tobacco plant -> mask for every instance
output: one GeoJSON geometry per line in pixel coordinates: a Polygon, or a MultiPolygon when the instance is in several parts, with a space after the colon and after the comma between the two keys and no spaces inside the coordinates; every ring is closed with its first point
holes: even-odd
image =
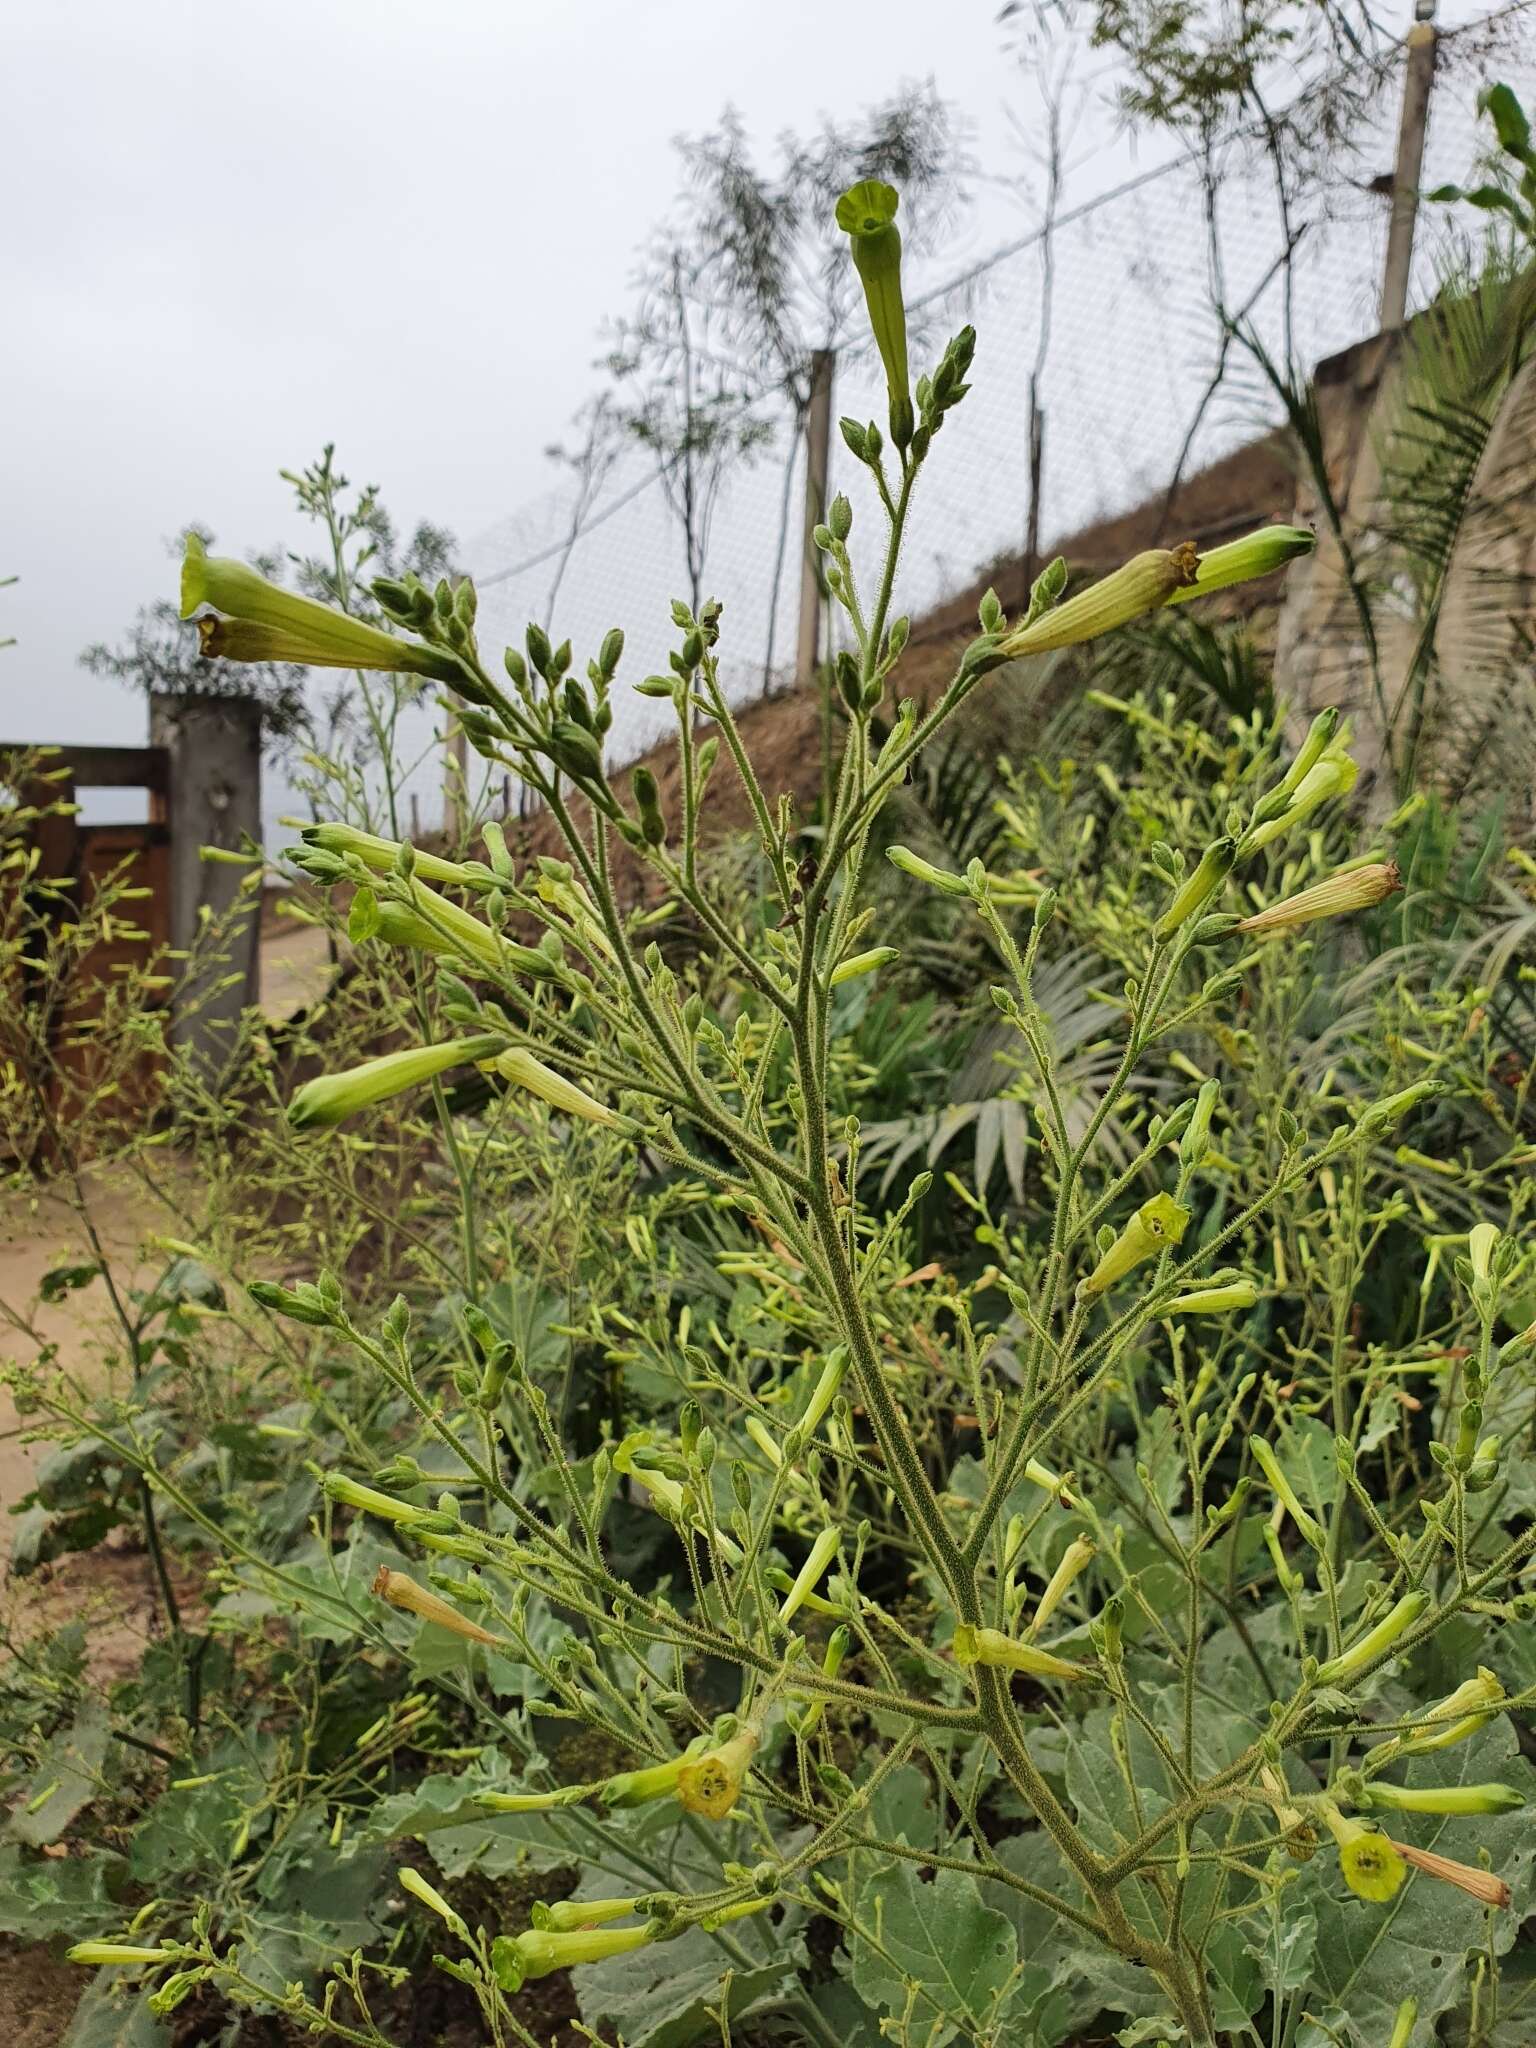
{"type": "MultiPolygon", "coordinates": [[[[1347,732],[1325,711],[1286,759],[1259,745],[1197,837],[1119,842],[1133,869],[1005,888],[979,859],[955,873],[888,846],[906,884],[954,900],[1002,968],[990,992],[1028,1084],[1039,1226],[1000,1227],[973,1194],[985,1270],[912,1269],[912,1217],[933,1176],[880,1205],[840,1077],[839,991],[894,964],[866,900],[871,843],[903,780],[976,690],[1029,691],[1032,659],[1276,568],[1312,544],[1294,528],[1146,553],[1075,595],[1053,562],[1013,622],[990,593],[949,685],[927,711],[901,696],[897,566],[912,499],[972,369],[969,327],[911,384],[893,190],[866,181],[839,204],[889,391],[886,422],[841,422],[881,536],[866,554],[841,495],[815,534],[844,638],[832,671],[844,718],[829,807],[812,829],[756,775],[728,701],[721,608],[676,604],[669,671],[632,684],[675,710],[678,799],[670,815],[650,769],[612,777],[603,750],[625,651],[616,628],[585,666],[536,626],[496,670],[478,645],[472,584],[380,578],[372,593],[389,629],[325,609],[189,542],[181,596],[211,658],[406,672],[441,684],[480,754],[536,791],[564,851],[519,863],[492,822],[480,858],[453,859],[337,821],[307,827],[295,860],[322,887],[349,890],[352,939],[434,972],[438,1033],[304,1083],[288,1115],[317,1151],[429,1090],[461,1201],[465,1281],[423,1325],[403,1293],[381,1316],[353,1308],[341,1279],[251,1283],[253,1300],[345,1357],[400,1421],[388,1461],[369,1465],[340,1430],[315,1447],[322,1511],[312,1566],[279,1572],[248,1546],[230,1568],[251,1595],[425,1669],[482,1731],[467,1766],[382,1803],[363,1833],[417,1838],[440,1866],[398,1877],[495,2042],[536,2040],[526,1986],[569,1969],[585,2016],[636,2041],[724,2038],[751,2015],[807,2038],[948,2042],[1060,2042],[1104,2010],[1124,2018],[1120,2041],[1422,2048],[1471,1975],[1473,2039],[1493,2040],[1502,1959],[1532,1892],[1511,1711],[1529,1703],[1524,1572],[1536,1545],[1517,1464],[1529,1426],[1530,1266],[1517,1230],[1482,1220],[1438,1234],[1433,1312],[1471,1341],[1441,1346],[1433,1321],[1362,1330],[1363,1278],[1410,1204],[1382,1187],[1381,1148],[1427,1137],[1468,1076],[1449,1056],[1371,1088],[1346,1064],[1302,1106],[1250,1089],[1241,1116],[1186,1050],[1229,1036],[1311,928],[1390,903],[1402,878],[1385,849],[1286,881],[1280,867],[1354,784],[1347,732]],[[621,1235],[643,1298],[566,1311],[613,1376],[609,1411],[574,1405],[474,1256],[506,1222],[476,1205],[476,1147],[525,1144],[527,1163],[663,1191],[592,1225],[621,1235]],[[1096,1099],[1064,1101],[1040,984],[1064,931],[1093,925],[1115,971],[1112,1059],[1096,1099]],[[766,916],[736,916],[710,877],[709,791],[738,778],[768,881],[766,916]],[[730,1307],[695,1319],[658,1252],[654,1200],[706,1216],[730,1307]],[[520,1927],[464,1912],[449,1880],[486,1860],[549,1880],[520,1927]],[[631,908],[638,871],[698,943],[677,966],[631,908]],[[806,1934],[830,1926],[850,1981],[814,1967],[806,1934]]],[[[77,1959],[143,1975],[163,2013],[208,1983],[348,2042],[380,2043],[365,1959],[276,1993],[208,1914],[178,1930],[150,1910],[121,1940],[80,1943],[77,1959]]],[[[203,1526],[211,1519],[151,1460],[145,1480],[203,1526]]],[[[356,1854],[339,1810],[329,1853],[356,1854]]]]}

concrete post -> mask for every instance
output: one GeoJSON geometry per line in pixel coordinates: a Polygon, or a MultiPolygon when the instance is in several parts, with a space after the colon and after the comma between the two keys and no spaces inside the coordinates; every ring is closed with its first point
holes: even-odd
{"type": "Polygon", "coordinates": [[[166,748],[169,756],[167,815],[170,844],[170,939],[173,949],[193,951],[208,920],[230,920],[218,955],[185,970],[174,998],[172,1041],[189,1052],[207,1079],[216,1078],[231,1057],[241,1010],[259,999],[260,898],[241,892],[246,868],[200,858],[202,846],[234,851],[261,839],[261,719],[259,705],[247,698],[153,695],[150,704],[150,744],[166,748]]]}
{"type": "Polygon", "coordinates": [[[1405,76],[1392,195],[1392,207],[1382,285],[1379,328],[1386,334],[1402,327],[1406,313],[1426,129],[1436,61],[1437,33],[1433,22],[1436,0],[1415,0],[1415,20],[1406,40],[1405,76]]]}

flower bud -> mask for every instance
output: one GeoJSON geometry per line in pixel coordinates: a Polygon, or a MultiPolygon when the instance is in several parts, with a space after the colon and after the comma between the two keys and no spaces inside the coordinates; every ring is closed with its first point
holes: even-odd
{"type": "Polygon", "coordinates": [[[1199,560],[1193,543],[1187,542],[1172,550],[1152,549],[1139,554],[1083,592],[1049,610],[1001,640],[998,651],[1004,659],[1015,659],[1092,640],[1162,606],[1182,587],[1193,584],[1199,560]]]}
{"type": "Polygon", "coordinates": [[[467,1939],[468,1930],[462,1918],[443,1896],[414,1868],[403,1866],[398,1872],[398,1878],[402,1889],[428,1907],[459,1937],[467,1939]]]}
{"type": "Polygon", "coordinates": [[[832,1526],[821,1531],[779,1609],[778,1621],[786,1626],[805,1601],[807,1596],[815,1590],[837,1552],[840,1540],[839,1532],[832,1526]]]}
{"type": "Polygon", "coordinates": [[[1336,707],[1327,707],[1314,717],[1302,745],[1278,787],[1278,793],[1289,798],[1331,745],[1340,725],[1340,714],[1336,707]]]}
{"type": "Polygon", "coordinates": [[[574,1083],[543,1064],[524,1048],[505,1048],[481,1064],[512,1084],[539,1098],[563,1113],[619,1130],[633,1130],[632,1122],[589,1095],[574,1083]]]}
{"type": "Polygon", "coordinates": [[[565,1932],[604,1925],[614,1920],[635,1915],[641,1910],[641,1900],[645,1895],[632,1897],[599,1899],[573,1899],[547,1904],[536,1902],[530,1911],[534,1927],[541,1931],[565,1932]]]}
{"type": "Polygon", "coordinates": [[[1020,1671],[1035,1676],[1067,1682],[1092,1678],[1094,1674],[1089,1667],[1067,1661],[1031,1645],[1008,1637],[998,1630],[961,1623],[955,1627],[953,1648],[956,1660],[963,1665],[976,1664],[1020,1671]]]}
{"type": "Polygon", "coordinates": [[[1342,1684],[1352,1679],[1392,1647],[1431,1605],[1431,1596],[1425,1591],[1413,1591],[1402,1596],[1383,1620],[1349,1650],[1319,1666],[1316,1676],[1317,1685],[1328,1687],[1342,1684]]]}
{"type": "Polygon", "coordinates": [[[835,987],[889,965],[899,957],[899,948],[887,945],[873,948],[845,959],[834,969],[830,978],[830,986],[835,987]]]}
{"type": "Polygon", "coordinates": [[[1412,1788],[1374,1781],[1360,1789],[1356,1803],[1369,1810],[1390,1810],[1456,1816],[1488,1815],[1513,1811],[1525,1806],[1525,1797],[1517,1790],[1501,1783],[1412,1788]]]}
{"type": "Polygon", "coordinates": [[[1315,1518],[1302,1503],[1280,1465],[1271,1445],[1262,1437],[1250,1436],[1249,1447],[1269,1486],[1290,1514],[1299,1533],[1315,1548],[1321,1548],[1324,1541],[1323,1531],[1315,1518]]]}
{"type": "Polygon", "coordinates": [[[1203,907],[1222,885],[1232,868],[1237,842],[1229,836],[1215,841],[1207,848],[1195,870],[1177,890],[1168,908],[1155,927],[1155,936],[1160,940],[1166,940],[1203,907]]]}
{"type": "Polygon", "coordinates": [[[1162,1315],[1221,1313],[1244,1311],[1253,1307],[1258,1297],[1257,1286],[1250,1280],[1241,1280],[1225,1285],[1196,1290],[1176,1298],[1161,1311],[1162,1315]]]}
{"type": "Polygon", "coordinates": [[[153,1966],[173,1960],[182,1952],[174,1947],[145,1946],[107,1941],[88,1940],[73,1945],[66,1952],[66,1960],[84,1965],[107,1966],[153,1966]]]}
{"type": "Polygon", "coordinates": [[[1314,551],[1317,537],[1310,529],[1274,524],[1202,553],[1194,582],[1176,592],[1173,602],[1185,602],[1230,586],[1270,575],[1291,561],[1314,551]]]}
{"type": "Polygon", "coordinates": [[[1078,1536],[1068,1547],[1041,1596],[1026,1632],[1031,1639],[1037,1636],[1068,1590],[1089,1564],[1096,1553],[1096,1546],[1088,1537],[1078,1536]]]}
{"type": "Polygon", "coordinates": [[[288,1120],[297,1129],[334,1126],[360,1110],[401,1093],[457,1066],[483,1061],[499,1051],[506,1041],[498,1035],[482,1035],[387,1054],[339,1074],[318,1077],[302,1086],[289,1103],[288,1120]]]}
{"type": "Polygon", "coordinates": [[[886,848],[886,859],[902,872],[952,896],[965,897],[972,895],[970,884],[965,877],[937,868],[901,844],[886,848]]]}
{"type": "MultiPolygon", "coordinates": [[[[352,856],[379,874],[396,873],[407,850],[402,842],[387,839],[336,821],[325,821],[304,826],[300,835],[307,846],[344,858],[352,856]]],[[[415,872],[425,879],[463,886],[473,886],[474,875],[469,867],[411,847],[408,855],[415,872]]]]}

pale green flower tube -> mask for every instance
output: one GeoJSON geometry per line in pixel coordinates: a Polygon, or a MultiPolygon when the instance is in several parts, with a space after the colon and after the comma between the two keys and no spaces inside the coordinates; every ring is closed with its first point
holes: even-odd
{"type": "Polygon", "coordinates": [[[1458,1786],[1411,1788],[1374,1781],[1358,1792],[1356,1803],[1367,1810],[1388,1810],[1457,1816],[1491,1815],[1516,1810],[1526,1805],[1524,1795],[1514,1788],[1497,1782],[1458,1786]]]}
{"type": "Polygon", "coordinates": [[[562,1112],[609,1128],[625,1130],[634,1128],[629,1120],[588,1094],[568,1079],[546,1066],[524,1048],[508,1048],[497,1053],[494,1058],[482,1062],[512,1084],[536,1096],[562,1112]]]}
{"type": "Polygon", "coordinates": [[[1291,561],[1314,551],[1317,536],[1309,529],[1276,523],[1202,553],[1194,582],[1175,591],[1170,602],[1186,602],[1222,589],[1274,573],[1291,561]]]}
{"type": "Polygon", "coordinates": [[[1050,1678],[1066,1682],[1090,1679],[1095,1675],[1090,1668],[1064,1660],[1034,1646],[1008,1637],[998,1630],[962,1623],[957,1625],[954,1634],[954,1654],[960,1664],[977,1664],[1020,1671],[1034,1676],[1050,1678]]]}
{"type": "Polygon", "coordinates": [[[229,618],[203,622],[199,628],[203,654],[249,662],[279,661],[311,666],[411,672],[449,682],[464,679],[465,670],[453,655],[413,640],[401,638],[277,585],[249,566],[232,558],[210,557],[197,535],[186,537],[181,580],[181,616],[188,619],[205,604],[229,618]]]}
{"type": "Polygon", "coordinates": [[[1181,1242],[1192,1213],[1162,1192],[1142,1204],[1109,1248],[1103,1253],[1090,1275],[1080,1284],[1079,1294],[1088,1299],[1099,1295],[1139,1265],[1181,1242]]]}
{"type": "Polygon", "coordinates": [[[1333,1686],[1346,1682],[1356,1676],[1379,1656],[1392,1647],[1432,1604],[1430,1594],[1421,1590],[1403,1595],[1384,1619],[1351,1648],[1320,1666],[1316,1675],[1316,1683],[1323,1686],[1333,1686]]]}
{"type": "Polygon", "coordinates": [[[339,1074],[318,1077],[302,1086],[289,1104],[288,1121],[299,1129],[334,1126],[360,1110],[409,1090],[456,1066],[484,1062],[503,1049],[506,1040],[496,1035],[484,1034],[387,1054],[339,1074]]]}
{"type": "Polygon", "coordinates": [[[999,653],[1006,659],[1016,659],[1090,641],[1163,606],[1180,588],[1194,584],[1199,560],[1194,543],[1188,541],[1171,550],[1153,549],[1140,553],[1083,592],[1041,615],[1034,623],[1015,630],[999,643],[999,653]]]}
{"type": "Polygon", "coordinates": [[[839,1532],[832,1526],[821,1531],[781,1605],[778,1616],[780,1623],[787,1625],[803,1604],[807,1596],[815,1590],[837,1551],[840,1540],[839,1532]]]}

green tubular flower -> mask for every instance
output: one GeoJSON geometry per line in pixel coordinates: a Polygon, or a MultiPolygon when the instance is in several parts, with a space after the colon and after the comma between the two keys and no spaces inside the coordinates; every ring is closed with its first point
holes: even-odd
{"type": "Polygon", "coordinates": [[[1080,1285],[1079,1294],[1088,1299],[1101,1294],[1139,1265],[1181,1242],[1191,1214],[1163,1192],[1143,1203],[1120,1234],[1099,1259],[1091,1274],[1080,1285]]]}
{"type": "Polygon", "coordinates": [[[1031,1645],[1008,1637],[998,1630],[959,1623],[954,1631],[954,1651],[957,1662],[963,1665],[976,1664],[1019,1671],[1034,1676],[1067,1682],[1090,1679],[1095,1675],[1089,1667],[1067,1661],[1031,1645]]]}
{"type": "Polygon", "coordinates": [[[1445,1787],[1407,1788],[1373,1780],[1359,1792],[1356,1803],[1368,1810],[1387,1810],[1457,1816],[1489,1815],[1518,1810],[1526,1804],[1524,1795],[1512,1787],[1497,1782],[1445,1787]]]}
{"type": "Polygon", "coordinates": [[[1235,857],[1236,840],[1229,836],[1217,840],[1207,848],[1193,873],[1183,882],[1155,929],[1155,936],[1160,940],[1169,938],[1191,917],[1200,911],[1222,885],[1231,869],[1235,857]]]}
{"type": "Polygon", "coordinates": [[[452,1517],[435,1510],[417,1507],[355,1481],[338,1472],[327,1472],[322,1483],[322,1491],[331,1502],[413,1530],[424,1529],[439,1533],[450,1533],[458,1526],[452,1517]]]}
{"type": "Polygon", "coordinates": [[[1258,1297],[1257,1287],[1252,1281],[1242,1280],[1228,1285],[1193,1291],[1171,1301],[1161,1313],[1167,1315],[1242,1311],[1253,1307],[1258,1297]]]}
{"type": "Polygon", "coordinates": [[[899,949],[893,946],[881,946],[847,958],[835,968],[830,978],[830,986],[837,987],[851,980],[878,970],[891,963],[899,957],[899,949]]]}
{"type": "Polygon", "coordinates": [[[1352,1679],[1394,1645],[1431,1605],[1431,1596],[1422,1590],[1403,1595],[1382,1621],[1349,1650],[1319,1666],[1315,1682],[1321,1686],[1334,1686],[1352,1679]]]}
{"type": "Polygon", "coordinates": [[[1181,588],[1194,582],[1199,558],[1192,541],[1170,550],[1145,550],[1083,592],[1039,616],[1034,623],[1020,628],[1000,641],[998,651],[1006,659],[1016,659],[1090,641],[1162,606],[1181,588]]]}
{"type": "Polygon", "coordinates": [[[456,1934],[462,1938],[467,1938],[467,1928],[461,1917],[443,1896],[416,1869],[406,1866],[399,1869],[398,1878],[402,1889],[428,1907],[456,1934]]]}
{"type": "Polygon", "coordinates": [[[732,1740],[684,1761],[678,1780],[677,1798],[685,1810],[716,1820],[724,1819],[735,1805],[746,1772],[760,1740],[760,1731],[749,1723],[732,1740]]]}
{"type": "Polygon", "coordinates": [[[1052,1575],[1031,1619],[1027,1633],[1032,1638],[1037,1636],[1071,1586],[1086,1568],[1096,1553],[1096,1547],[1092,1540],[1080,1535],[1070,1544],[1052,1575]]]}
{"type": "Polygon", "coordinates": [[[634,1928],[582,1929],[565,1932],[533,1929],[515,1937],[497,1936],[492,1944],[492,1969],[501,1990],[512,1995],[526,1982],[565,1969],[602,1961],[646,1947],[657,1938],[657,1928],[648,1924],[634,1928]]]}
{"type": "Polygon", "coordinates": [[[778,1620],[786,1626],[817,1586],[836,1554],[841,1539],[838,1530],[829,1526],[821,1531],[779,1609],[778,1620]]]}
{"type": "Polygon", "coordinates": [[[1290,1514],[1299,1533],[1315,1548],[1320,1548],[1325,1540],[1321,1526],[1303,1504],[1280,1465],[1271,1445],[1263,1437],[1249,1436],[1249,1447],[1269,1486],[1290,1514]]]}
{"type": "Polygon", "coordinates": [[[155,1947],[105,1941],[87,1940],[73,1945],[66,1952],[66,1960],[84,1965],[105,1966],[151,1966],[174,1960],[182,1952],[177,1948],[155,1947]]]}
{"type": "Polygon", "coordinates": [[[524,1048],[506,1048],[481,1063],[515,1086],[532,1094],[563,1113],[618,1130],[633,1130],[632,1122],[588,1094],[572,1082],[545,1065],[524,1048]]]}
{"type": "Polygon", "coordinates": [[[970,885],[965,877],[941,869],[926,861],[903,845],[898,844],[886,848],[886,858],[899,870],[911,877],[952,896],[962,897],[971,895],[970,885]]]}
{"type": "Polygon", "coordinates": [[[1332,744],[1341,724],[1341,715],[1336,707],[1327,707],[1316,715],[1310,725],[1306,737],[1278,787],[1279,793],[1290,797],[1332,744]]]}
{"type": "Polygon", "coordinates": [[[804,1444],[808,1446],[832,1405],[848,1369],[849,1355],[846,1347],[839,1345],[831,1352],[806,1405],[795,1426],[804,1444]]]}
{"type": "Polygon", "coordinates": [[[886,376],[892,437],[898,449],[909,445],[915,424],[909,384],[906,320],[901,281],[901,239],[895,220],[900,198],[893,186],[870,178],[852,186],[838,200],[835,213],[836,225],[849,235],[853,260],[864,291],[871,326],[886,376]]]}
{"type": "Polygon", "coordinates": [[[1340,872],[1311,887],[1242,920],[1236,930],[1257,937],[1271,937],[1318,920],[1350,913],[1376,905],[1402,887],[1401,873],[1395,860],[1382,863],[1367,863],[1340,872]]]}
{"type": "Polygon", "coordinates": [[[1290,801],[1282,812],[1251,829],[1245,836],[1245,851],[1251,853],[1259,850],[1290,830],[1323,804],[1350,793],[1358,779],[1359,769],[1349,752],[1349,728],[1344,725],[1289,793],[1290,801]]]}
{"type": "Polygon", "coordinates": [[[498,1035],[484,1034],[384,1055],[339,1074],[318,1077],[302,1086],[289,1103],[288,1121],[298,1129],[334,1126],[364,1108],[404,1092],[457,1066],[484,1062],[502,1050],[506,1041],[498,1035]]]}
{"type": "Polygon", "coordinates": [[[532,1906],[532,1917],[535,1930],[563,1932],[599,1926],[636,1914],[641,1894],[634,1897],[606,1899],[574,1899],[548,1904],[537,1902],[532,1906]]]}
{"type": "Polygon", "coordinates": [[[1346,1819],[1332,1801],[1320,1801],[1321,1812],[1338,1846],[1342,1876],[1352,1892],[1373,1903],[1386,1903],[1394,1897],[1407,1877],[1408,1867],[1392,1841],[1365,1824],[1346,1819]]]}
{"type": "Polygon", "coordinates": [[[1316,549],[1316,537],[1311,529],[1274,524],[1201,554],[1195,581],[1175,592],[1171,602],[1187,602],[1224,588],[1266,576],[1316,549]]]}
{"type": "Polygon", "coordinates": [[[1064,1480],[1051,1471],[1035,1458],[1028,1458],[1024,1467],[1024,1476],[1029,1482],[1054,1495],[1062,1506],[1073,1509],[1079,1504],[1064,1480]]]}
{"type": "Polygon", "coordinates": [[[463,666],[452,654],[388,633],[275,584],[245,564],[230,558],[210,557],[198,536],[187,536],[181,578],[181,617],[190,619],[204,604],[228,617],[199,622],[203,654],[243,662],[279,661],[302,665],[413,673],[452,683],[465,677],[463,666]]]}
{"type": "MultiPolygon", "coordinates": [[[[1483,1729],[1500,1711],[1505,1695],[1501,1681],[1492,1670],[1480,1666],[1476,1675],[1433,1708],[1418,1727],[1382,1747],[1394,1754],[1409,1755],[1427,1753],[1453,1746],[1483,1729]]],[[[1372,1756],[1382,1759],[1382,1750],[1376,1750],[1372,1756]]]]}
{"type": "MultiPolygon", "coordinates": [[[[301,836],[306,845],[340,856],[353,856],[376,872],[385,874],[397,871],[403,843],[366,832],[333,820],[302,827],[301,836]]],[[[467,868],[433,854],[412,847],[413,873],[425,879],[464,886],[474,886],[475,879],[467,868]]]]}

